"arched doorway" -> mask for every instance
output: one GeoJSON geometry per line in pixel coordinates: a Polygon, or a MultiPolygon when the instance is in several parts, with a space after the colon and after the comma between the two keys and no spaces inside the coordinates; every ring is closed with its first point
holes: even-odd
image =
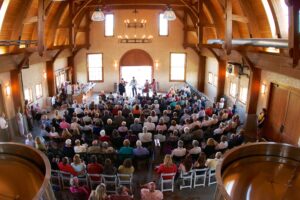
{"type": "MultiPolygon", "coordinates": [[[[153,61],[151,57],[146,51],[139,49],[134,49],[127,51],[121,58],[119,64],[120,68],[119,71],[119,75],[120,81],[123,77],[126,82],[130,83],[131,80],[133,76],[136,78],[138,85],[138,90],[142,89],[146,80],[150,82],[154,76],[153,75],[154,70],[153,69],[153,61]]],[[[131,90],[129,84],[128,85],[127,83],[126,88],[127,95],[131,95],[131,90]]]]}

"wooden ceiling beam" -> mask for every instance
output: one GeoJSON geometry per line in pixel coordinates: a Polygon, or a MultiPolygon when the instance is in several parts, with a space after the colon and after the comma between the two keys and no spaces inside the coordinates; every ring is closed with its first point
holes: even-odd
{"type": "Polygon", "coordinates": [[[232,45],[233,25],[232,16],[232,0],[226,0],[225,5],[225,36],[224,47],[227,55],[229,55],[231,53],[232,45]]]}
{"type": "Polygon", "coordinates": [[[47,36],[47,40],[50,41],[50,45],[47,47],[52,47],[54,45],[55,39],[59,24],[61,18],[66,8],[67,8],[68,2],[61,2],[57,10],[52,22],[50,26],[50,31],[49,31],[47,36]]]}
{"type": "Polygon", "coordinates": [[[232,14],[232,20],[235,21],[241,22],[244,23],[249,23],[249,21],[247,17],[238,15],[232,14]]]}
{"type": "MultiPolygon", "coordinates": [[[[24,19],[23,22],[24,25],[28,24],[37,23],[38,21],[38,16],[32,16],[34,17],[29,17],[24,19]]],[[[44,20],[48,19],[46,18],[48,17],[44,16],[44,20]]]]}
{"type": "Polygon", "coordinates": [[[38,0],[38,53],[41,57],[42,56],[44,51],[45,35],[45,18],[44,20],[45,13],[45,9],[44,0],[38,0]]]}
{"type": "Polygon", "coordinates": [[[276,32],[276,34],[278,38],[282,38],[280,29],[279,24],[278,18],[276,14],[274,6],[272,0],[267,0],[271,11],[272,17],[274,20],[276,32]]]}
{"type": "MultiPolygon", "coordinates": [[[[29,11],[32,4],[33,0],[27,0],[22,6],[22,8],[19,13],[14,22],[13,29],[10,39],[11,40],[21,40],[23,28],[24,26],[24,20],[26,17],[29,11]]],[[[13,51],[20,47],[14,46],[9,48],[9,52],[13,51]]]]}

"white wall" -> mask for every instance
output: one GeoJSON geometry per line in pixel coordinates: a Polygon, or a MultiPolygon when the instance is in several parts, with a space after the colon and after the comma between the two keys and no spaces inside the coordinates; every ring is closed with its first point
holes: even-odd
{"type": "Polygon", "coordinates": [[[22,73],[23,89],[27,88],[31,88],[33,95],[33,102],[34,104],[39,103],[40,106],[43,107],[45,102],[46,97],[48,97],[48,90],[47,81],[44,77],[43,75],[46,70],[46,64],[44,63],[40,63],[36,64],[30,65],[28,69],[22,69],[22,73]],[[38,84],[42,84],[43,95],[42,97],[37,99],[36,94],[36,85],[38,84]]]}
{"type": "Polygon", "coordinates": [[[158,17],[161,10],[138,10],[139,14],[136,16],[147,20],[147,27],[143,30],[137,30],[147,34],[152,34],[154,37],[152,43],[142,44],[122,44],[118,42],[117,35],[127,33],[123,21],[131,15],[133,19],[132,10],[117,10],[112,12],[115,14],[115,37],[104,37],[104,33],[103,22],[95,22],[91,23],[90,30],[91,30],[90,35],[91,46],[89,50],[84,49],[78,52],[75,58],[75,67],[77,75],[77,80],[84,83],[87,82],[86,55],[88,53],[97,53],[95,52],[103,53],[104,79],[104,83],[97,83],[95,90],[98,91],[102,90],[109,91],[113,90],[114,83],[119,80],[119,69],[114,67],[113,65],[115,61],[119,61],[123,54],[132,49],[142,49],[148,52],[154,61],[158,60],[159,64],[158,70],[154,68],[154,77],[160,84],[160,89],[164,91],[168,90],[172,85],[180,85],[183,83],[177,82],[169,82],[169,68],[170,52],[183,52],[187,53],[187,59],[186,80],[194,86],[197,87],[198,77],[198,55],[192,50],[190,48],[186,49],[183,48],[183,25],[178,19],[169,23],[169,37],[162,37],[158,36],[158,17]]]}
{"type": "Polygon", "coordinates": [[[208,96],[211,101],[214,101],[217,95],[217,86],[216,86],[212,84],[208,83],[208,74],[211,73],[213,74],[213,80],[215,75],[218,77],[218,63],[217,59],[216,59],[212,57],[207,57],[206,60],[205,78],[205,82],[204,93],[208,96]]]}
{"type": "Polygon", "coordinates": [[[14,104],[12,97],[12,95],[11,93],[8,97],[6,94],[5,88],[6,86],[10,86],[11,88],[11,85],[10,72],[3,72],[5,73],[0,73],[0,83],[2,87],[2,91],[1,91],[3,95],[4,106],[5,106],[4,110],[6,111],[7,117],[8,119],[12,119],[14,116],[15,115],[14,104]]]}

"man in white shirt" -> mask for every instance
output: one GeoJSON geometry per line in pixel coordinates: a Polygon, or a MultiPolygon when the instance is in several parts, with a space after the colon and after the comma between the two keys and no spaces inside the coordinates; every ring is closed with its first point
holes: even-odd
{"type": "Polygon", "coordinates": [[[133,96],[137,95],[137,82],[135,78],[136,77],[132,77],[132,79],[130,83],[130,85],[132,88],[132,94],[133,96]]]}
{"type": "Polygon", "coordinates": [[[155,125],[152,121],[152,117],[150,116],[149,115],[146,122],[144,122],[144,127],[148,128],[146,129],[150,131],[154,131],[155,129],[155,125]]]}
{"type": "Polygon", "coordinates": [[[147,133],[147,128],[145,127],[143,127],[143,132],[138,134],[139,140],[143,143],[152,142],[152,133],[148,132],[147,133]]]}
{"type": "Polygon", "coordinates": [[[193,148],[189,150],[189,154],[200,154],[201,152],[201,148],[199,146],[199,142],[197,140],[193,140],[192,144],[193,146],[193,148]]]}
{"type": "Polygon", "coordinates": [[[180,140],[178,142],[178,147],[172,151],[172,156],[182,157],[186,155],[186,148],[183,148],[184,143],[182,142],[184,141],[180,140]]]}

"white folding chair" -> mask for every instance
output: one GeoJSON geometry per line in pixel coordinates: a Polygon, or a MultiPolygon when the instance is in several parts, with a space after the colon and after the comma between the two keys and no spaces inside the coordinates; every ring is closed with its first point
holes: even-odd
{"type": "Polygon", "coordinates": [[[192,170],[188,172],[182,172],[181,170],[180,177],[180,178],[182,182],[180,185],[180,190],[184,188],[192,188],[193,180],[192,181],[193,177],[193,172],[192,170]]]}
{"type": "Polygon", "coordinates": [[[69,189],[70,185],[70,180],[73,176],[73,175],[67,172],[60,171],[60,175],[62,184],[62,188],[65,189],[69,189]]]}
{"type": "Polygon", "coordinates": [[[107,193],[116,193],[117,191],[117,176],[115,175],[107,175],[101,174],[101,175],[103,182],[106,186],[107,193]]]}
{"type": "Polygon", "coordinates": [[[91,190],[95,189],[95,187],[102,183],[102,179],[100,174],[87,174],[88,182],[91,190]]]}
{"type": "Polygon", "coordinates": [[[193,174],[194,186],[193,186],[194,188],[198,186],[202,186],[205,187],[207,174],[208,169],[206,168],[202,169],[194,169],[193,172],[194,170],[193,174]]]}
{"type": "Polygon", "coordinates": [[[62,189],[61,179],[60,175],[60,171],[58,170],[51,170],[51,177],[50,181],[53,188],[57,188],[62,189]]]}
{"type": "Polygon", "coordinates": [[[212,185],[216,183],[216,179],[215,175],[216,173],[215,169],[209,169],[208,176],[208,186],[212,185]]]}
{"type": "Polygon", "coordinates": [[[132,179],[133,175],[131,174],[117,174],[118,182],[119,187],[121,185],[125,186],[129,186],[129,187],[132,192],[132,179]]]}
{"type": "Polygon", "coordinates": [[[174,180],[176,173],[162,173],[160,177],[161,190],[162,192],[167,191],[172,191],[173,193],[174,189],[174,180]]]}

